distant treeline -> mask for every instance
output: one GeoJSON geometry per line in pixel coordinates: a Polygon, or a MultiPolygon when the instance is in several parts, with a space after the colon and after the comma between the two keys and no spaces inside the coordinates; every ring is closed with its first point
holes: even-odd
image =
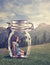
{"type": "MultiPolygon", "coordinates": [[[[35,45],[47,43],[50,43],[50,30],[48,31],[49,30],[45,31],[47,30],[42,30],[38,29],[40,30],[35,31],[37,30],[31,30],[33,31],[29,32],[31,36],[32,41],[31,45],[35,45]],[[39,33],[39,31],[40,31],[40,32],[39,33]]],[[[11,34],[11,29],[8,27],[7,29],[3,28],[0,28],[0,48],[8,48],[8,39],[10,32],[11,34]]],[[[21,43],[20,41],[21,45],[22,46],[26,46],[27,44],[27,42],[25,42],[22,40],[26,38],[24,38],[22,39],[21,37],[21,43]],[[26,45],[23,44],[24,42],[25,44],[26,45]]],[[[49,29],[50,29],[50,28],[49,27],[49,29]]]]}
{"type": "Polygon", "coordinates": [[[38,36],[34,35],[36,36],[32,37],[32,45],[44,44],[45,43],[50,43],[50,35],[47,39],[47,35],[45,31],[42,36],[40,37],[42,38],[38,38],[38,36]]]}

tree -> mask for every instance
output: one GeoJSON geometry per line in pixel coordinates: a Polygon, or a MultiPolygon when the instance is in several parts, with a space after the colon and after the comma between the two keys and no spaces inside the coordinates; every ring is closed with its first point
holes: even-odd
{"type": "Polygon", "coordinates": [[[40,44],[40,42],[38,38],[37,40],[37,44],[40,44]]]}
{"type": "Polygon", "coordinates": [[[34,39],[34,45],[38,44],[37,43],[37,36],[35,36],[34,39]]]}
{"type": "Polygon", "coordinates": [[[46,43],[46,32],[43,33],[42,42],[45,43],[46,43]]]}
{"type": "Polygon", "coordinates": [[[47,41],[47,43],[50,43],[50,35],[47,41]]]}

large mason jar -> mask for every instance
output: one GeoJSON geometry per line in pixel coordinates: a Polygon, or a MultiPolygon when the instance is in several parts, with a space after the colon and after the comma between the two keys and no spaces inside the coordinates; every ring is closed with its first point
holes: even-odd
{"type": "Polygon", "coordinates": [[[9,28],[10,26],[11,32],[9,35],[8,42],[8,48],[10,57],[17,57],[15,58],[19,57],[23,57],[22,58],[28,57],[30,53],[31,43],[31,37],[29,33],[29,30],[30,32],[33,26],[33,24],[24,20],[14,20],[10,23],[9,21],[8,26],[9,28]]]}

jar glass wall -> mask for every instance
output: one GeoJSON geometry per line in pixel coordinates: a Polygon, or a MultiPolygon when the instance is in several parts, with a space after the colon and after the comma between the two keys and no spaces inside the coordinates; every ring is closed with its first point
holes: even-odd
{"type": "Polygon", "coordinates": [[[10,23],[8,23],[8,27],[12,28],[11,29],[11,33],[9,34],[8,43],[8,48],[10,57],[23,57],[21,58],[25,57],[24,58],[29,56],[30,52],[31,44],[31,37],[28,31],[30,31],[32,28],[33,24],[28,22],[24,20],[15,20],[10,23]]]}

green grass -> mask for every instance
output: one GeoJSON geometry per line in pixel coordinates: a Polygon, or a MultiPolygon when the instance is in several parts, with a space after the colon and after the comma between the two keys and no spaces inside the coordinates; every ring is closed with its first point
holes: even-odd
{"type": "Polygon", "coordinates": [[[41,45],[31,46],[31,52],[29,57],[25,59],[10,58],[8,55],[8,51],[5,49],[0,49],[0,65],[50,65],[50,43],[41,45]]]}

